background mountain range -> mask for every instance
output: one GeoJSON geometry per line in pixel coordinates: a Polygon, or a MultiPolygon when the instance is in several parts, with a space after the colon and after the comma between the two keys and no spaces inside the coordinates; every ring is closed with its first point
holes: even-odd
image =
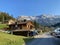
{"type": "Polygon", "coordinates": [[[42,25],[49,26],[59,23],[60,23],[60,15],[51,15],[41,14],[43,15],[35,16],[20,16],[19,15],[18,20],[24,20],[22,19],[31,20],[33,21],[34,20],[40,24],[42,25]]]}

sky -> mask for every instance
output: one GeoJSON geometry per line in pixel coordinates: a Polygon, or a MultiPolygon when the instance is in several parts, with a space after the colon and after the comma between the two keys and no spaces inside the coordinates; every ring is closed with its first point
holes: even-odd
{"type": "Polygon", "coordinates": [[[15,17],[22,16],[26,15],[24,16],[35,16],[43,14],[47,14],[60,15],[60,0],[0,0],[0,12],[4,12],[9,13],[9,14],[14,16],[15,17]]]}

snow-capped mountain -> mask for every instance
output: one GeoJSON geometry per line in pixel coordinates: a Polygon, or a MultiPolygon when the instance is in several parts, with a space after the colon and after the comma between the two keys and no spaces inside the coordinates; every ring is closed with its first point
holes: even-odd
{"type": "Polygon", "coordinates": [[[22,19],[31,20],[35,20],[39,23],[43,25],[44,25],[48,26],[53,25],[60,22],[60,15],[50,15],[42,14],[44,15],[36,16],[22,16],[18,17],[18,20],[24,20],[22,19]]]}
{"type": "Polygon", "coordinates": [[[37,18],[34,16],[20,16],[19,15],[18,20],[25,20],[23,19],[30,20],[35,20],[37,18]]]}
{"type": "Polygon", "coordinates": [[[53,25],[60,22],[60,15],[41,15],[36,17],[39,19],[36,21],[43,25],[53,25]]]}

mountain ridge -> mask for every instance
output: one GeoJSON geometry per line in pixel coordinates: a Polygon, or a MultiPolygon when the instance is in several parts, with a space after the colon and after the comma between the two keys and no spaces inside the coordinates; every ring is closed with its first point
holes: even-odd
{"type": "Polygon", "coordinates": [[[53,25],[57,23],[60,23],[60,15],[53,15],[41,14],[43,15],[35,16],[22,16],[18,17],[18,20],[24,20],[22,19],[30,20],[34,20],[42,25],[48,26],[53,25]]]}

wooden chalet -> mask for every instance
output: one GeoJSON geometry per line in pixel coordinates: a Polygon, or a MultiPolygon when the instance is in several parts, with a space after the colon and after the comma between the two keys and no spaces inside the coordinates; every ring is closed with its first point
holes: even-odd
{"type": "Polygon", "coordinates": [[[11,31],[13,31],[10,33],[17,32],[28,32],[29,34],[29,32],[34,30],[34,28],[35,30],[34,25],[32,21],[28,21],[24,20],[26,21],[21,21],[13,23],[8,25],[10,30],[11,31]]]}
{"type": "Polygon", "coordinates": [[[19,30],[23,30],[21,31],[26,30],[30,30],[34,29],[34,26],[32,21],[27,21],[23,22],[16,22],[12,24],[9,24],[9,28],[12,30],[17,30],[15,29],[19,30]]]}

